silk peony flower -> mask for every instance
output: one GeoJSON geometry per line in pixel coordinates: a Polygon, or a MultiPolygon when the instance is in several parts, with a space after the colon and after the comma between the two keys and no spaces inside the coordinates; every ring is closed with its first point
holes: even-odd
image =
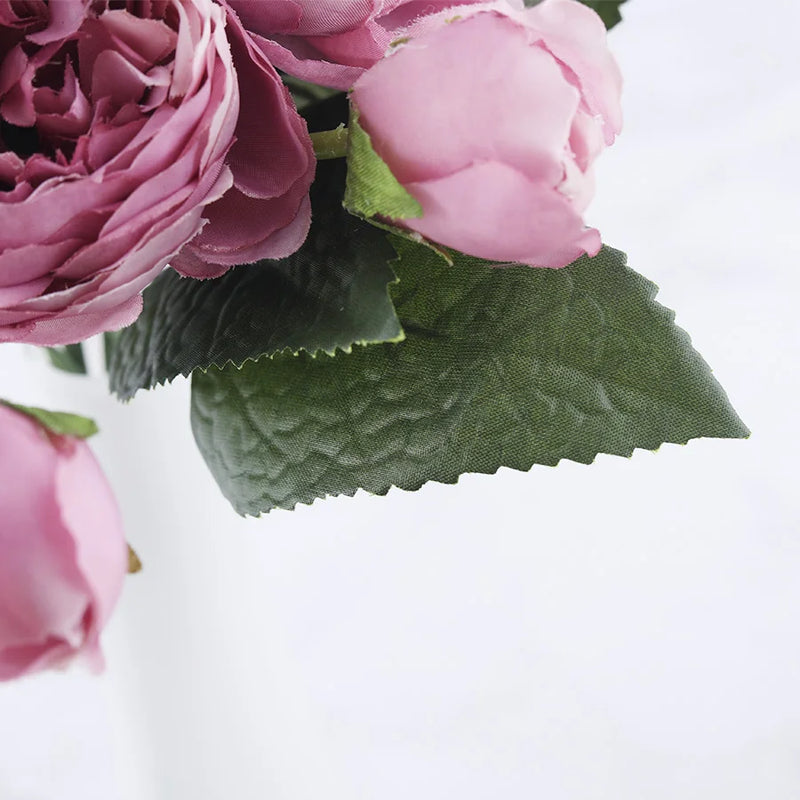
{"type": "Polygon", "coordinates": [[[374,149],[405,188],[422,206],[423,216],[394,222],[438,243],[484,259],[561,268],[585,253],[595,255],[601,247],[599,231],[585,227],[581,217],[594,192],[592,165],[599,152],[612,143],[621,126],[620,73],[606,43],[606,30],[596,13],[574,0],[545,0],[532,8],[516,11],[495,2],[460,8],[422,19],[408,29],[404,42],[357,81],[350,95],[363,129],[370,135],[374,149]]]}
{"type": "Polygon", "coordinates": [[[86,443],[81,439],[53,434],[28,415],[0,403],[0,680],[8,680],[48,668],[65,666],[75,660],[84,660],[97,670],[103,667],[98,638],[118,599],[127,569],[127,549],[116,502],[105,478],[86,443]]]}
{"type": "Polygon", "coordinates": [[[0,4],[0,340],[48,344],[68,343],[131,323],[141,310],[140,292],[168,262],[192,277],[218,276],[234,263],[287,255],[302,243],[310,221],[307,191],[313,176],[313,154],[306,130],[272,67],[252,47],[248,36],[222,6],[210,0],[172,0],[116,3],[82,0],[32,1],[0,4]],[[240,114],[237,75],[242,87],[256,96],[240,114]]]}
{"type": "MultiPolygon", "coordinates": [[[[223,0],[235,10],[259,47],[274,65],[292,75],[308,81],[344,90],[349,89],[362,73],[382,58],[397,33],[419,17],[450,8],[457,4],[452,0],[223,0]]],[[[523,0],[506,0],[510,7],[523,8],[523,0]]]]}

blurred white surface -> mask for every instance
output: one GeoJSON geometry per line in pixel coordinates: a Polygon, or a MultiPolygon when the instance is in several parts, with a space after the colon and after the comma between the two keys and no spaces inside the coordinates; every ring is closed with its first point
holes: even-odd
{"type": "Polygon", "coordinates": [[[776,0],[764,7],[744,0],[630,0],[612,42],[626,76],[626,131],[599,164],[597,197],[587,218],[650,279],[710,364],[753,434],[749,442],[708,440],[598,462],[463,478],[457,486],[428,485],[418,493],[330,500],[256,520],[238,519],[222,499],[192,443],[186,382],[142,396],[126,407],[107,396],[101,377],[88,380],[56,374],[32,348],[0,346],[0,396],[95,416],[104,431],[94,445],[119,495],[130,537],[146,567],[131,580],[104,640],[109,670],[100,680],[78,672],[43,676],[0,687],[0,800],[361,800],[544,798],[548,800],[796,800],[800,795],[800,520],[796,486],[798,434],[798,197],[800,117],[797,4],[776,0]]]}

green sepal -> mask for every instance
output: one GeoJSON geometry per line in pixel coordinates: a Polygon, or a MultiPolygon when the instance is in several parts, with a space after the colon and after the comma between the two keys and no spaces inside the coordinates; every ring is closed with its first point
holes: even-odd
{"type": "Polygon", "coordinates": [[[98,433],[98,427],[94,421],[82,416],[64,412],[56,412],[35,407],[21,405],[0,399],[0,403],[30,417],[51,433],[60,436],[69,436],[86,439],[98,433]]]}
{"type": "Polygon", "coordinates": [[[374,150],[370,136],[359,124],[359,115],[355,103],[350,103],[349,134],[347,164],[347,180],[344,198],[344,206],[352,213],[365,219],[379,217],[384,220],[418,218],[423,215],[423,209],[417,200],[411,196],[395,177],[387,165],[374,150]]]}

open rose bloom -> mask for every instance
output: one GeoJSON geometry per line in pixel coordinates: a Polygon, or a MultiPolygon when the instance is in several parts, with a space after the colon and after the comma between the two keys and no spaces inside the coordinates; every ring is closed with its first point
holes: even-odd
{"type": "Polygon", "coordinates": [[[72,342],[131,323],[141,311],[141,292],[169,262],[186,275],[204,278],[219,275],[234,264],[286,256],[300,246],[309,226],[308,188],[314,173],[314,159],[307,133],[273,67],[255,49],[233,13],[212,0],[169,0],[113,3],[82,0],[0,2],[0,340],[52,344],[72,342]],[[246,88],[250,102],[240,109],[240,93],[246,88]]]}

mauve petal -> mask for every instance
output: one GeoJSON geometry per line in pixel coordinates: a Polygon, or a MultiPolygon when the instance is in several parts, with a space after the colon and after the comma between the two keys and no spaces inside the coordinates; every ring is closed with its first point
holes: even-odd
{"type": "Polygon", "coordinates": [[[91,108],[88,100],[78,86],[68,107],[49,113],[44,106],[56,105],[63,97],[56,97],[54,92],[37,89],[34,96],[34,103],[37,108],[37,130],[56,140],[68,141],[76,138],[87,131],[91,122],[91,108]]]}
{"type": "MultiPolygon", "coordinates": [[[[205,222],[201,217],[203,210],[202,206],[191,205],[183,216],[167,225],[163,224],[156,226],[143,237],[136,247],[115,265],[96,277],[103,283],[95,295],[83,300],[74,311],[80,313],[106,309],[121,302],[132,293],[141,291],[155,278],[174,255],[202,229],[205,222]]],[[[138,230],[137,225],[131,230],[138,230]]]]}
{"type": "Polygon", "coordinates": [[[243,96],[260,100],[242,105],[235,131],[236,139],[228,158],[234,177],[234,185],[242,192],[252,197],[264,199],[277,197],[286,193],[299,181],[308,189],[313,178],[315,163],[312,145],[304,122],[297,112],[291,97],[272,66],[257,48],[234,14],[230,14],[228,20],[229,38],[243,96]]]}
{"type": "Polygon", "coordinates": [[[308,0],[295,0],[290,4],[269,0],[226,0],[226,4],[235,10],[249,30],[264,35],[275,33],[293,33],[304,36],[315,35],[328,35],[347,31],[363,24],[377,13],[383,4],[382,0],[308,0]]]}
{"type": "Polygon", "coordinates": [[[86,158],[89,168],[96,171],[103,165],[108,163],[116,156],[124,152],[132,162],[138,150],[132,143],[147,122],[144,116],[122,125],[95,124],[92,129],[91,135],[88,139],[86,158]]]}
{"type": "Polygon", "coordinates": [[[221,8],[214,6],[207,7],[208,17],[200,18],[195,7],[177,3],[174,7],[180,17],[174,62],[173,80],[170,92],[170,99],[175,101],[194,94],[198,91],[208,65],[204,63],[211,35],[210,20],[211,15],[218,24],[222,23],[224,13],[221,8]]]}
{"type": "Polygon", "coordinates": [[[57,0],[48,4],[48,10],[50,21],[48,27],[43,30],[27,36],[28,41],[39,45],[43,45],[64,39],[77,32],[84,18],[88,4],[88,0],[57,0]]]}
{"type": "MultiPolygon", "coordinates": [[[[402,33],[402,28],[419,17],[452,8],[454,14],[462,7],[449,0],[295,0],[291,3],[257,0],[225,0],[238,14],[260,48],[276,67],[307,81],[344,90],[349,89],[364,71],[380,60],[392,40],[402,33]],[[291,13],[290,6],[296,6],[295,15],[291,13]]],[[[492,4],[508,9],[523,8],[522,0],[509,0],[492,4]]]]}
{"type": "Polygon", "coordinates": [[[92,76],[92,97],[96,100],[102,97],[109,97],[115,105],[121,106],[131,102],[136,103],[143,97],[145,89],[160,83],[164,86],[164,73],[156,73],[156,81],[152,81],[148,76],[135,67],[119,53],[112,51],[105,51],[98,56],[92,76]]]}
{"type": "MultiPolygon", "coordinates": [[[[268,232],[262,230],[260,240],[253,224],[262,211],[262,206],[268,206],[272,201],[261,201],[241,196],[233,200],[232,207],[239,200],[242,213],[240,223],[245,231],[249,222],[250,237],[240,234],[242,242],[236,250],[205,248],[201,246],[202,235],[188,245],[170,264],[184,276],[200,278],[216,277],[232,266],[256,262],[265,259],[280,259],[285,258],[297,251],[307,237],[311,221],[311,206],[308,196],[304,196],[294,216],[275,230],[268,232]],[[205,267],[200,266],[203,261],[208,262],[205,267]],[[254,237],[254,241],[248,243],[247,239],[254,237]]],[[[236,225],[236,221],[232,219],[231,224],[236,225]]],[[[235,189],[230,194],[235,195],[235,189]]]]}
{"type": "Polygon", "coordinates": [[[404,220],[404,226],[440,243],[488,260],[500,262],[516,262],[543,267],[564,267],[586,252],[594,256],[600,249],[600,236],[594,229],[585,229],[580,216],[561,193],[538,182],[529,180],[524,174],[503,163],[487,162],[473,166],[441,179],[407,185],[408,190],[425,207],[425,216],[419,219],[404,220]]]}
{"type": "Polygon", "coordinates": [[[15,328],[3,322],[3,316],[0,311],[0,342],[17,342],[45,346],[53,346],[80,342],[94,335],[107,331],[118,330],[133,323],[140,314],[142,307],[142,298],[137,294],[118,306],[95,313],[87,312],[74,316],[37,317],[36,322],[26,322],[15,328]]]}
{"type": "Polygon", "coordinates": [[[60,265],[80,246],[80,240],[71,239],[52,244],[30,244],[15,249],[2,247],[2,233],[0,233],[0,288],[7,286],[13,286],[27,280],[37,279],[56,269],[60,265]]]}
{"type": "Polygon", "coordinates": [[[101,181],[56,181],[40,186],[22,203],[3,205],[3,239],[6,247],[19,247],[34,241],[44,241],[68,224],[78,209],[89,209],[110,205],[120,201],[129,194],[135,184],[133,176],[125,174],[118,174],[101,181]]]}
{"type": "Polygon", "coordinates": [[[129,61],[141,70],[161,62],[175,49],[177,38],[176,32],[161,20],[140,18],[135,17],[123,10],[112,10],[103,14],[99,21],[107,34],[129,61]]]}
{"type": "Polygon", "coordinates": [[[196,173],[195,165],[199,157],[192,158],[184,156],[172,163],[159,173],[158,180],[150,180],[136,187],[126,200],[121,203],[100,231],[101,236],[109,235],[135,217],[147,212],[155,220],[156,207],[163,214],[168,214],[180,205],[191,192],[196,173]],[[167,200],[166,206],[160,205],[167,200]]]}
{"type": "Polygon", "coordinates": [[[283,41],[277,36],[270,38],[254,35],[253,39],[270,62],[276,67],[303,80],[343,91],[347,91],[364,72],[363,67],[335,64],[322,60],[319,52],[303,41],[292,43],[283,41]]]}
{"type": "Polygon", "coordinates": [[[474,6],[493,8],[499,7],[505,10],[521,10],[525,8],[523,0],[501,0],[487,3],[483,0],[468,0],[459,3],[452,0],[393,0],[378,20],[381,26],[394,33],[393,39],[405,29],[421,19],[446,11],[448,18],[462,15],[465,11],[469,12],[474,6]]]}
{"type": "MultiPolygon", "coordinates": [[[[18,175],[22,170],[24,166],[23,160],[15,153],[10,151],[0,152],[0,181],[6,181],[12,183],[16,181],[18,175]]],[[[9,202],[9,193],[0,192],[0,203],[9,202]]],[[[2,242],[2,237],[3,233],[0,228],[0,242],[2,242]]]]}
{"type": "Polygon", "coordinates": [[[366,70],[382,58],[392,38],[389,32],[379,26],[372,25],[335,35],[317,36],[307,36],[305,41],[318,51],[325,61],[337,64],[356,67],[366,70]]]}
{"type": "Polygon", "coordinates": [[[8,52],[4,57],[0,65],[0,98],[4,95],[22,79],[28,67],[29,61],[21,45],[18,45],[8,52]]]}
{"type": "Polygon", "coordinates": [[[212,263],[197,255],[196,248],[190,243],[170,260],[169,266],[183,277],[190,279],[208,280],[220,277],[225,274],[231,269],[231,265],[212,263]]]}
{"type": "Polygon", "coordinates": [[[255,32],[263,29],[272,33],[291,33],[297,30],[303,15],[303,11],[299,3],[294,0],[239,0],[222,0],[222,4],[234,10],[248,30],[255,32]]]}
{"type": "Polygon", "coordinates": [[[3,307],[13,306],[36,297],[48,288],[51,283],[51,277],[45,277],[32,280],[25,283],[10,286],[0,287],[0,306],[3,307]]]}
{"type": "Polygon", "coordinates": [[[8,89],[0,94],[0,113],[7,122],[22,127],[29,127],[35,124],[36,116],[33,104],[33,81],[35,74],[35,68],[24,54],[20,48],[16,48],[3,62],[2,69],[5,70],[6,64],[10,64],[9,73],[0,72],[0,80],[4,83],[9,80],[13,80],[8,89]]]}
{"type": "MultiPolygon", "coordinates": [[[[215,265],[235,266],[260,260],[284,258],[298,250],[307,236],[311,221],[310,204],[306,191],[297,192],[297,196],[263,200],[246,196],[234,188],[219,201],[207,208],[205,213],[210,223],[196,239],[189,243],[188,250],[197,257],[215,265]]],[[[173,266],[184,274],[196,275],[185,271],[180,262],[173,261],[173,266]]]]}

